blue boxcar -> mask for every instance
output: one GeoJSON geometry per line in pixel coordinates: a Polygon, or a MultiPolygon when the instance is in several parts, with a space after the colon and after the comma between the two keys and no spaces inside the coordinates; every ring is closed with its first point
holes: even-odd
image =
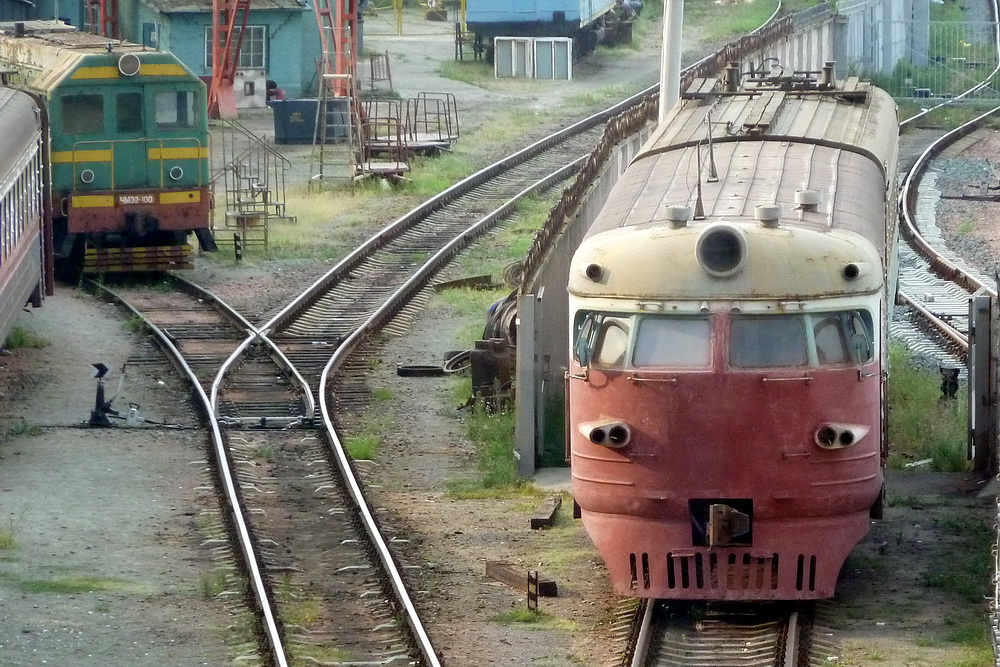
{"type": "Polygon", "coordinates": [[[616,6],[616,0],[466,0],[466,22],[470,30],[482,38],[491,40],[497,36],[542,36],[575,37],[578,31],[598,21],[616,6]]]}

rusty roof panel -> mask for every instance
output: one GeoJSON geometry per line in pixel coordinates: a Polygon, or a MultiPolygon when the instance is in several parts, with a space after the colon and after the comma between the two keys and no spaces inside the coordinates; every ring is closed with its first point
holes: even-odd
{"type": "Polygon", "coordinates": [[[171,54],[128,42],[116,40],[80,31],[72,26],[56,21],[26,21],[24,36],[16,36],[15,23],[0,23],[0,66],[15,71],[18,75],[12,80],[16,84],[47,92],[83,66],[112,68],[117,73],[117,61],[125,54],[136,54],[143,63],[176,63],[184,70],[183,78],[195,76],[171,54]]]}
{"type": "MultiPolygon", "coordinates": [[[[165,14],[180,13],[203,13],[212,11],[212,0],[145,0],[146,4],[158,11],[165,14]]],[[[304,0],[253,0],[252,11],[255,12],[263,10],[303,10],[309,7],[304,0]]]]}

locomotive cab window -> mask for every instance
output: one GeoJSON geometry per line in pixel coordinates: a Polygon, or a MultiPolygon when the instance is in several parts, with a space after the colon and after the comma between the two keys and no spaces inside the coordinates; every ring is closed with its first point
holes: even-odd
{"type": "Polygon", "coordinates": [[[62,115],[61,129],[64,134],[89,134],[102,133],[104,129],[104,99],[102,94],[74,94],[61,97],[62,115]]]}
{"type": "Polygon", "coordinates": [[[602,322],[597,334],[593,359],[593,365],[600,367],[607,367],[612,368],[621,367],[625,364],[629,338],[629,318],[615,317],[606,317],[602,322]]]}
{"type": "Polygon", "coordinates": [[[170,91],[157,93],[154,98],[155,118],[156,129],[161,130],[187,129],[196,127],[199,121],[196,109],[196,95],[194,91],[170,91]]]}
{"type": "Polygon", "coordinates": [[[143,97],[141,93],[133,92],[131,93],[121,93],[116,96],[116,104],[117,130],[122,133],[133,133],[142,132],[144,128],[143,123],[143,112],[142,107],[143,101],[143,97]]]}
{"type": "Polygon", "coordinates": [[[577,315],[575,331],[576,335],[573,352],[575,361],[582,366],[592,365],[605,368],[619,368],[624,366],[627,356],[631,318],[626,315],[620,315],[590,312],[582,312],[577,315]]]}
{"type": "Polygon", "coordinates": [[[711,320],[706,317],[642,317],[639,321],[632,359],[633,366],[638,367],[695,368],[705,368],[711,365],[711,320]]]}
{"type": "Polygon", "coordinates": [[[708,368],[711,364],[712,324],[708,317],[652,316],[583,312],[578,314],[575,329],[574,358],[580,365],[611,369],[620,369],[629,366],[637,368],[708,368]]]}
{"type": "Polygon", "coordinates": [[[873,335],[874,328],[870,313],[861,310],[789,315],[739,315],[730,320],[729,361],[731,366],[739,368],[769,368],[807,366],[863,365],[873,360],[875,349],[873,335]]]}

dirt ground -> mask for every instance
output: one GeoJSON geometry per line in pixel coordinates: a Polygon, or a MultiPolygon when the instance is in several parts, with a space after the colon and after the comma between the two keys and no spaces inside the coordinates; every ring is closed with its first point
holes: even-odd
{"type": "MultiPolygon", "coordinates": [[[[190,428],[185,391],[119,313],[70,288],[61,288],[42,310],[23,316],[22,325],[49,341],[43,348],[18,348],[0,362],[0,665],[245,665],[238,629],[244,620],[238,608],[205,593],[205,583],[219,567],[210,528],[214,505],[209,492],[202,435],[190,428]],[[114,369],[106,390],[114,395],[123,363],[127,371],[115,408],[137,403],[141,414],[171,426],[94,431],[79,428],[93,406],[96,385],[90,364],[99,361],[114,369]]],[[[475,458],[447,378],[403,378],[394,373],[397,363],[437,363],[446,350],[456,349],[458,333],[466,323],[435,299],[404,334],[389,339],[369,385],[388,390],[394,428],[386,435],[377,461],[367,470],[380,516],[410,538],[400,549],[432,639],[449,667],[607,665],[612,658],[608,642],[615,600],[606,583],[603,566],[565,499],[554,529],[532,532],[527,521],[544,499],[565,486],[565,470],[538,476],[536,496],[498,500],[459,500],[446,493],[446,482],[476,476],[475,458]],[[500,614],[526,606],[523,594],[485,576],[486,560],[502,560],[556,581],[560,596],[542,599],[540,623],[511,623],[500,614]]],[[[950,528],[968,519],[993,525],[994,497],[976,498],[981,486],[967,477],[906,471],[890,476],[892,504],[848,562],[837,599],[828,606],[844,650],[828,663],[865,666],[979,666],[993,663],[951,632],[970,624],[985,633],[987,605],[927,586],[928,577],[963,544],[950,528]]],[[[449,38],[428,34],[370,37],[372,47],[389,49],[401,94],[454,84],[471,126],[498,121],[494,111],[505,104],[559,105],[567,96],[627,79],[639,87],[653,83],[658,62],[655,49],[586,65],[572,84],[550,82],[541,89],[483,93],[433,76],[428,67],[451,53],[449,38]]],[[[321,273],[331,260],[266,261],[235,267],[203,262],[191,275],[252,318],[270,312],[321,273]]],[[[371,232],[388,221],[372,218],[371,232]]]]}

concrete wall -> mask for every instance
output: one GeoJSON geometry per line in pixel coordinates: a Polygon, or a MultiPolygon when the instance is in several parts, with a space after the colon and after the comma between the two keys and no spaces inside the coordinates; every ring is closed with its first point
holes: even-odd
{"type": "Polygon", "coordinates": [[[781,43],[768,48],[764,57],[775,57],[781,64],[798,71],[819,71],[825,61],[834,61],[836,77],[841,78],[866,72],[890,74],[900,61],[925,60],[928,48],[929,32],[928,24],[930,0],[841,0],[832,12],[828,2],[795,15],[795,33],[781,43]]]}
{"type": "Polygon", "coordinates": [[[569,318],[567,297],[568,267],[572,256],[589,227],[601,210],[612,188],[650,134],[651,126],[617,146],[599,177],[592,183],[579,214],[557,238],[550,249],[547,261],[531,282],[518,296],[518,338],[516,382],[517,419],[515,436],[519,455],[519,473],[528,477],[535,471],[536,458],[544,449],[561,446],[563,436],[564,374],[567,368],[569,318]]]}

